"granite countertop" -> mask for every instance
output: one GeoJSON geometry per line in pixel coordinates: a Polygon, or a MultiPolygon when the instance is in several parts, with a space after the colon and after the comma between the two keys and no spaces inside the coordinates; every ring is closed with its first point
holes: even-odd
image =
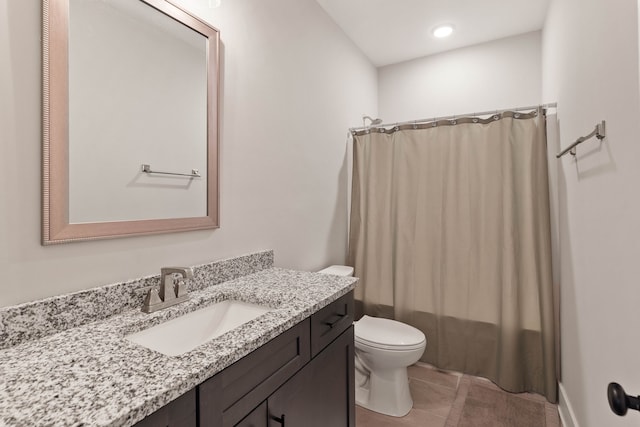
{"type": "Polygon", "coordinates": [[[187,302],[150,314],[132,310],[38,339],[30,340],[0,351],[0,426],[130,426],[183,394],[354,288],[358,279],[274,268],[269,268],[258,272],[190,293],[191,297],[187,302]],[[228,299],[270,306],[274,310],[180,356],[166,356],[128,341],[125,336],[211,304],[228,299]]]}

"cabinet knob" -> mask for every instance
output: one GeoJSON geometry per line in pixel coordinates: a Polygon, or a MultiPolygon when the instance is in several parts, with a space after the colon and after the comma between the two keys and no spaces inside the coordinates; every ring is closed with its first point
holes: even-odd
{"type": "Polygon", "coordinates": [[[624,416],[627,412],[628,409],[640,411],[640,398],[638,397],[630,396],[626,394],[622,386],[617,383],[613,382],[608,385],[607,395],[610,407],[614,413],[620,416],[624,416]]]}
{"type": "Polygon", "coordinates": [[[283,426],[281,427],[285,427],[285,414],[283,414],[279,417],[272,416],[272,419],[278,423],[279,423],[283,426]]]}
{"type": "Polygon", "coordinates": [[[339,322],[348,315],[346,313],[344,314],[335,313],[334,318],[331,320],[323,322],[323,323],[331,328],[332,328],[339,322]]]}

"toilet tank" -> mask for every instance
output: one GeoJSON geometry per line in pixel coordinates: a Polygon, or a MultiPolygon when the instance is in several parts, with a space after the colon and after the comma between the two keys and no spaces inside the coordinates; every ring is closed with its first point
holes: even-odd
{"type": "Polygon", "coordinates": [[[354,268],[350,266],[338,265],[333,265],[319,271],[319,273],[326,274],[341,276],[353,276],[354,268]]]}

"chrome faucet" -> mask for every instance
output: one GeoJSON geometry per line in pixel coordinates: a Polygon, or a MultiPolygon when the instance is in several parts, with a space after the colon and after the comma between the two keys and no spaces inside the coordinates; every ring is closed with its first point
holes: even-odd
{"type": "Polygon", "coordinates": [[[166,268],[161,268],[160,282],[160,286],[159,290],[154,287],[151,288],[145,298],[142,309],[143,312],[150,313],[183,302],[189,298],[186,287],[186,280],[193,277],[193,271],[191,268],[173,267],[168,267],[166,268]]]}

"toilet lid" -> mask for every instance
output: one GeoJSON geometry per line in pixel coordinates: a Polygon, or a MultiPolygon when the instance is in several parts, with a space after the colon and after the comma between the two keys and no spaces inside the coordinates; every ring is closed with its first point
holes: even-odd
{"type": "Polygon", "coordinates": [[[354,323],[355,341],[374,347],[385,348],[409,349],[419,347],[425,343],[426,337],[421,331],[409,325],[394,320],[372,317],[365,315],[358,321],[354,323]]]}
{"type": "Polygon", "coordinates": [[[338,265],[332,265],[318,272],[320,273],[333,275],[344,276],[352,276],[354,272],[354,268],[350,266],[338,265]]]}

